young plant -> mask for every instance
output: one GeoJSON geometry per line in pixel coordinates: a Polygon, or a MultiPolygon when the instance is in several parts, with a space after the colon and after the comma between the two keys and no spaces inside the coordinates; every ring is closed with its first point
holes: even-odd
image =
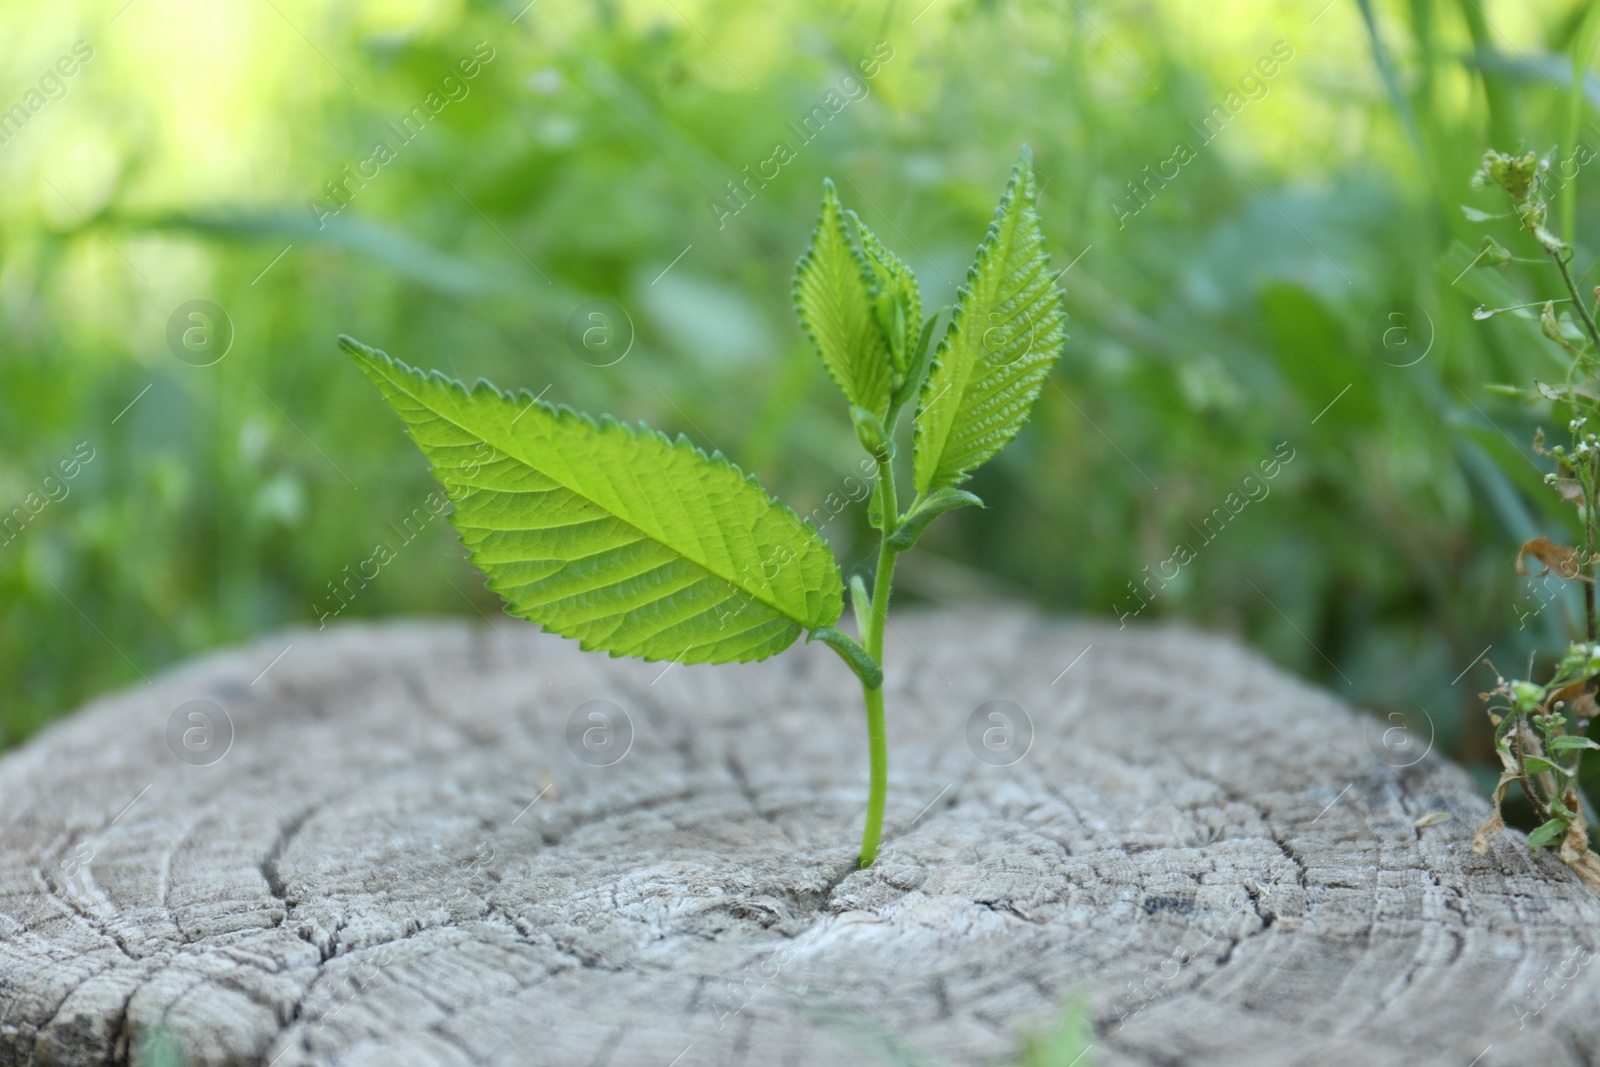
{"type": "MultiPolygon", "coordinates": [[[[1516,569],[1526,575],[1525,560],[1532,556],[1557,578],[1582,584],[1585,640],[1571,643],[1545,683],[1500,677],[1491,692],[1483,694],[1495,732],[1495,746],[1504,769],[1493,794],[1494,814],[1475,834],[1474,850],[1481,855],[1504,826],[1500,806],[1508,786],[1518,784],[1541,824],[1528,835],[1529,848],[1550,847],[1593,889],[1600,892],[1600,858],[1590,851],[1585,799],[1577,785],[1585,752],[1600,747],[1585,734],[1597,711],[1595,696],[1600,667],[1595,590],[1595,552],[1600,530],[1600,437],[1585,429],[1591,416],[1600,415],[1600,330],[1569,269],[1573,248],[1546,227],[1548,206],[1541,190],[1550,162],[1531,153],[1517,157],[1489,151],[1473,186],[1495,185],[1506,193],[1516,220],[1543,256],[1532,260],[1555,266],[1568,296],[1542,301],[1540,320],[1544,335],[1568,355],[1565,380],[1559,385],[1535,381],[1528,400],[1547,400],[1570,410],[1571,446],[1545,447],[1542,430],[1533,439],[1534,452],[1554,460],[1555,469],[1544,478],[1565,501],[1575,506],[1583,534],[1583,550],[1538,537],[1524,543],[1517,556],[1516,569]],[[1557,304],[1572,305],[1558,314],[1557,304]]],[[[1490,238],[1475,261],[1499,266],[1516,258],[1490,238]]],[[[1509,309],[1479,309],[1473,317],[1482,319],[1509,309]]],[[[1468,216],[1481,221],[1494,217],[1468,209],[1468,216]]]]}
{"type": "Polygon", "coordinates": [[[868,513],[880,541],[871,592],[859,574],[849,584],[860,641],[835,628],[843,608],[843,583],[831,551],[816,530],[718,452],[708,456],[688,441],[511,394],[481,380],[470,389],[436,371],[427,375],[345,336],[339,342],[399,414],[455,503],[449,519],[508,611],[594,651],[688,664],[762,660],[787,648],[801,633],[832,648],[857,675],[863,690],[870,755],[870,792],[859,866],[873,863],[881,833],[887,773],[882,660],[894,564],[940,513],[982,501],[959,485],[1018,434],[1064,345],[1066,312],[1044,247],[1031,154],[1024,146],[931,362],[926,358],[937,314],[924,320],[916,277],[854,214],[843,211],[831,182],[826,182],[812,245],[798,263],[793,290],[800,321],[845,398],[858,440],[875,461],[877,477],[868,513]],[[903,512],[896,482],[895,432],[902,409],[915,396],[911,503],[903,512]]]}

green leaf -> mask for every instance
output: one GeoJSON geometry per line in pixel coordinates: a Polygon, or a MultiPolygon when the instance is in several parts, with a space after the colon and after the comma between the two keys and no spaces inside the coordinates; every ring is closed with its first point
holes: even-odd
{"type": "Polygon", "coordinates": [[[1564,839],[1568,828],[1568,821],[1564,818],[1557,817],[1544,823],[1528,834],[1527,843],[1530,849],[1554,845],[1564,839]]]}
{"type": "Polygon", "coordinates": [[[859,574],[853,574],[848,582],[851,593],[851,604],[859,632],[866,635],[870,630],[871,599],[864,578],[859,574]]]}
{"type": "Polygon", "coordinates": [[[1549,748],[1554,752],[1566,752],[1581,749],[1600,749],[1600,744],[1586,737],[1580,736],[1560,736],[1551,740],[1549,748]]]}
{"type": "Polygon", "coordinates": [[[861,246],[873,280],[872,291],[875,318],[888,341],[895,382],[903,382],[906,378],[916,340],[915,334],[921,327],[921,298],[919,286],[913,273],[906,264],[886,248],[854,212],[849,212],[860,236],[861,246]]]}
{"type": "Polygon", "coordinates": [[[920,383],[927,357],[932,333],[940,313],[949,309],[941,308],[928,318],[922,327],[915,348],[912,353],[904,379],[896,390],[892,399],[892,404],[897,410],[905,402],[920,383]]]}
{"type": "Polygon", "coordinates": [[[922,532],[933,519],[950,510],[961,507],[974,505],[984,507],[983,501],[974,494],[964,490],[945,488],[937,491],[919,504],[905,517],[894,534],[888,540],[887,545],[893,551],[902,552],[914,547],[922,532]]]}
{"type": "Polygon", "coordinates": [[[836,650],[858,676],[867,689],[876,689],[881,687],[883,680],[882,668],[860,645],[846,634],[832,627],[824,626],[808,631],[807,643],[820,640],[836,650]]]}
{"type": "Polygon", "coordinates": [[[862,407],[881,417],[887,412],[892,385],[891,360],[887,337],[878,324],[874,310],[871,273],[861,254],[852,246],[844,225],[843,214],[832,181],[824,180],[821,209],[810,248],[797,263],[793,295],[800,321],[834,380],[852,405],[862,407]]]}
{"type": "Polygon", "coordinates": [[[758,660],[782,651],[804,630],[830,626],[842,612],[842,582],[830,550],[816,532],[720,454],[708,457],[681,435],[675,442],[657,432],[506,394],[481,379],[471,390],[437,372],[429,375],[343,336],[340,343],[399,414],[456,505],[449,518],[492,589],[504,598],[511,613],[578,641],[584,649],[686,663],[758,660]]]}
{"type": "Polygon", "coordinates": [[[1523,762],[1524,767],[1529,775],[1551,773],[1565,775],[1569,773],[1566,769],[1546,759],[1530,756],[1525,756],[1523,762]]]}
{"type": "Polygon", "coordinates": [[[1037,194],[1030,150],[1024,146],[955,308],[922,387],[915,423],[914,484],[919,494],[962,483],[971,471],[1000,451],[1025,426],[1035,398],[1060,355],[1065,339],[1066,312],[1062,295],[1053,282],[1035,203],[1037,194]]]}

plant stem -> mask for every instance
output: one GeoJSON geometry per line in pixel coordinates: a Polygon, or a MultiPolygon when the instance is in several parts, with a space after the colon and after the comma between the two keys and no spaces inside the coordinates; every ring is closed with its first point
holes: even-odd
{"type": "Polygon", "coordinates": [[[1513,729],[1514,750],[1520,783],[1528,800],[1541,824],[1548,821],[1550,817],[1549,810],[1541,800],[1542,794],[1535,790],[1525,765],[1524,753],[1527,737],[1532,732],[1526,715],[1519,715],[1520,720],[1513,729]]]}
{"type": "MultiPolygon", "coordinates": [[[[877,488],[881,516],[879,554],[867,631],[863,636],[863,646],[868,655],[881,666],[883,658],[883,641],[896,554],[887,544],[899,521],[891,455],[878,456],[879,479],[877,488]]],[[[875,859],[880,836],[887,789],[887,748],[882,687],[870,688],[863,686],[868,728],[870,768],[869,799],[859,863],[860,868],[868,868],[875,859]]]]}
{"type": "Polygon", "coordinates": [[[1561,276],[1570,294],[1590,339],[1595,345],[1597,350],[1600,350],[1600,333],[1583,300],[1579,295],[1575,284],[1565,262],[1557,252],[1551,251],[1550,255],[1558,267],[1561,276]]]}
{"type": "MultiPolygon", "coordinates": [[[[1587,641],[1592,645],[1597,641],[1597,617],[1595,587],[1595,561],[1597,534],[1596,497],[1600,490],[1600,462],[1592,457],[1587,461],[1587,477],[1581,484],[1584,505],[1583,514],[1586,554],[1583,560],[1583,568],[1589,580],[1583,582],[1585,602],[1585,620],[1587,641]]],[[[1585,683],[1592,682],[1592,678],[1586,678],[1585,683]]],[[[1575,442],[1579,433],[1574,433],[1575,442]]]]}
{"type": "MultiPolygon", "coordinates": [[[[1600,334],[1585,302],[1579,294],[1566,262],[1558,250],[1546,248],[1547,253],[1555,264],[1570,295],[1590,341],[1595,345],[1596,351],[1600,355],[1600,334]]],[[[1590,460],[1588,476],[1581,484],[1584,490],[1584,519],[1587,555],[1584,565],[1586,569],[1593,567],[1596,544],[1595,488],[1594,463],[1590,460]]],[[[1597,640],[1597,621],[1595,588],[1592,582],[1584,582],[1585,624],[1587,639],[1592,645],[1597,640]]],[[[1600,306],[1600,293],[1597,293],[1597,306],[1600,306]]],[[[1572,408],[1576,414],[1578,409],[1575,403],[1572,408]]]]}
{"type": "Polygon", "coordinates": [[[1584,593],[1584,618],[1587,643],[1593,645],[1597,639],[1597,617],[1594,578],[1596,542],[1596,525],[1593,511],[1595,503],[1595,485],[1593,475],[1593,465],[1591,462],[1591,475],[1584,487],[1585,553],[1580,564],[1579,579],[1584,593]]]}
{"type": "Polygon", "coordinates": [[[882,821],[886,798],[887,754],[883,694],[881,687],[870,689],[864,687],[868,732],[871,781],[866,821],[858,864],[864,870],[874,862],[880,838],[882,821]]]}

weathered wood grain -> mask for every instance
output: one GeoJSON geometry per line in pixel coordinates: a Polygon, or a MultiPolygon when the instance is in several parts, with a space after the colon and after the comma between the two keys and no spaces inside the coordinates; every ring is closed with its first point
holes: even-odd
{"type": "Polygon", "coordinates": [[[865,800],[864,728],[854,678],[819,645],[746,667],[688,668],[605,659],[516,623],[411,622],[290,632],[198,661],[94,704],[0,761],[0,1064],[107,1064],[164,1031],[194,1065],[618,1065],[1000,1063],[1075,996],[1089,1005],[1099,1064],[1327,1065],[1593,1063],[1600,1054],[1600,985],[1589,962],[1600,939],[1600,905],[1559,862],[1508,837],[1478,858],[1469,840],[1487,810],[1461,771],[1428,754],[1425,735],[1385,748],[1383,729],[1220,638],[995,612],[906,616],[890,631],[888,685],[891,780],[885,851],[872,871],[852,870],[865,800]],[[189,700],[213,701],[236,727],[227,755],[202,767],[178,759],[169,720],[189,700]],[[1032,721],[1031,747],[1009,767],[980,761],[988,708],[988,700],[1013,701],[1032,721]],[[592,700],[632,721],[631,748],[606,768],[581,742],[592,700]],[[1454,818],[1419,830],[1415,821],[1437,811],[1454,818]]]}

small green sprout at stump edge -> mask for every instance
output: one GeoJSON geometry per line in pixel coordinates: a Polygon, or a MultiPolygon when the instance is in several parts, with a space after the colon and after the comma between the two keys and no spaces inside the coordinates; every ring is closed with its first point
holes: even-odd
{"type": "Polygon", "coordinates": [[[858,676],[864,693],[870,761],[870,793],[859,863],[865,869],[876,857],[885,805],[887,765],[882,666],[884,636],[895,561],[940,513],[982,501],[958,486],[1020,432],[1065,343],[1066,310],[1045,252],[1031,152],[1024,146],[930,361],[928,351],[938,311],[925,320],[915,275],[839,199],[827,181],[811,245],[797,265],[793,291],[800,322],[847,401],[857,438],[877,464],[868,518],[880,539],[871,592],[860,575],[849,582],[860,642],[835,627],[842,613],[844,584],[830,549],[815,529],[719,453],[707,455],[687,440],[546,404],[528,394],[508,395],[482,379],[471,389],[437,371],[426,374],[345,336],[340,343],[401,417],[454,504],[449,520],[508,611],[594,651],[688,664],[759,661],[788,648],[801,632],[830,646],[858,676]],[[902,512],[895,474],[897,418],[914,395],[912,501],[902,512]]]}

